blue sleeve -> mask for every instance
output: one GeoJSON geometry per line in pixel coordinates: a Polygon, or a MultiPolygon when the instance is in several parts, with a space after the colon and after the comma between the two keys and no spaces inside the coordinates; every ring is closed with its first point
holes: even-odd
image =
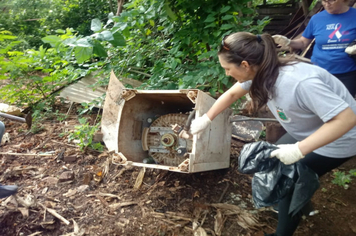
{"type": "Polygon", "coordinates": [[[314,19],[313,21],[314,17],[312,17],[302,35],[302,36],[308,39],[314,39],[313,25],[314,19]]]}

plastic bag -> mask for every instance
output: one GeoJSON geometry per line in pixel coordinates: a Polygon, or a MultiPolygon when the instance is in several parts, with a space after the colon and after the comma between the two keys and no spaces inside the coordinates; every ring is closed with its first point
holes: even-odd
{"type": "Polygon", "coordinates": [[[288,194],[292,194],[292,199],[289,210],[289,214],[293,216],[302,209],[303,206],[310,200],[314,193],[319,187],[319,182],[317,174],[310,169],[305,165],[299,162],[289,165],[285,165],[276,158],[270,158],[270,153],[274,150],[278,148],[277,146],[263,141],[245,144],[239,158],[239,171],[246,174],[254,174],[252,182],[252,194],[254,203],[257,208],[259,208],[273,205],[277,203],[288,194]]]}

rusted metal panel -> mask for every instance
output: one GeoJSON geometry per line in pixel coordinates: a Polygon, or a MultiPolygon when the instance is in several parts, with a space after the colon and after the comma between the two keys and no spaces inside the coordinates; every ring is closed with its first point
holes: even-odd
{"type": "Polygon", "coordinates": [[[87,76],[77,81],[78,82],[71,85],[65,88],[61,91],[60,96],[65,98],[69,100],[70,101],[78,103],[84,103],[82,102],[88,103],[102,96],[106,91],[106,89],[102,87],[93,87],[94,84],[97,83],[98,78],[97,78],[93,76],[87,76]]]}

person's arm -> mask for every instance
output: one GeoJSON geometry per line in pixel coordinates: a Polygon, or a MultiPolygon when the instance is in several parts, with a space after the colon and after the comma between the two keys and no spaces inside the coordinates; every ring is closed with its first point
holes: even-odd
{"type": "Polygon", "coordinates": [[[248,93],[248,91],[243,89],[240,84],[241,83],[235,83],[232,87],[219,97],[217,100],[209,110],[207,113],[206,113],[210,120],[212,120],[219,114],[240,98],[248,93]]]}
{"type": "Polygon", "coordinates": [[[237,83],[234,85],[222,95],[221,95],[209,110],[207,113],[200,117],[192,121],[190,128],[191,135],[192,134],[197,134],[201,132],[206,128],[208,127],[208,126],[215,117],[231,105],[235,101],[243,96],[248,93],[248,91],[243,89],[239,83],[237,83]]]}
{"type": "Polygon", "coordinates": [[[286,165],[292,164],[298,161],[303,158],[307,154],[338,139],[352,129],[356,124],[356,115],[351,108],[347,108],[341,112],[329,121],[322,125],[319,129],[309,136],[303,140],[294,144],[278,145],[279,149],[274,150],[269,157],[276,157],[282,161],[286,165]]]}
{"type": "Polygon", "coordinates": [[[282,35],[275,35],[273,36],[272,36],[276,44],[277,44],[283,49],[288,49],[288,47],[291,47],[293,49],[304,49],[311,43],[312,39],[309,39],[302,36],[300,38],[292,40],[282,35]]]}
{"type": "Polygon", "coordinates": [[[305,155],[336,140],[345,134],[350,130],[356,125],[356,115],[351,108],[347,108],[332,119],[323,125],[315,132],[305,139],[299,142],[299,148],[302,154],[305,155]]]}
{"type": "Polygon", "coordinates": [[[289,46],[293,49],[300,49],[304,50],[311,42],[313,40],[303,37],[302,35],[300,38],[291,40],[289,46]]]}

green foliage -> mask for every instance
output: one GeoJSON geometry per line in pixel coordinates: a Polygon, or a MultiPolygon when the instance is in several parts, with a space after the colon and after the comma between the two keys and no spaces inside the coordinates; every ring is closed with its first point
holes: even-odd
{"type": "MultiPolygon", "coordinates": [[[[96,56],[104,58],[108,56],[106,47],[109,44],[116,47],[125,46],[125,41],[121,33],[117,31],[117,29],[113,28],[110,30],[103,28],[99,19],[93,19],[92,21],[91,28],[95,33],[89,36],[76,36],[72,35],[69,37],[63,37],[68,34],[68,29],[66,34],[61,36],[54,35],[50,35],[42,38],[43,43],[48,43],[59,52],[62,49],[71,55],[73,51],[77,63],[81,64],[96,56]]],[[[108,16],[112,18],[112,13],[108,16]]]]}
{"type": "Polygon", "coordinates": [[[69,136],[69,141],[75,140],[79,140],[78,146],[79,146],[82,151],[87,150],[85,149],[89,147],[95,150],[102,151],[103,151],[104,146],[100,143],[94,143],[93,140],[94,135],[100,128],[100,123],[97,123],[97,124],[93,126],[89,125],[86,118],[80,118],[78,122],[82,125],[76,126],[75,125],[75,129],[69,136]]]}
{"type": "Polygon", "coordinates": [[[111,59],[113,69],[122,76],[137,79],[144,82],[143,89],[171,89],[198,88],[209,92],[215,96],[216,92],[222,93],[226,88],[231,86],[233,81],[224,75],[224,71],[217,62],[217,52],[223,35],[239,31],[247,31],[255,33],[261,33],[263,28],[268,22],[267,20],[254,22],[255,11],[248,6],[246,1],[206,1],[200,0],[190,1],[186,0],[168,1],[160,1],[143,0],[139,1],[131,1],[125,5],[125,11],[119,17],[113,17],[114,27],[120,30],[127,41],[127,46],[117,51],[117,56],[111,59]],[[141,7],[136,7],[138,3],[141,7]]]}
{"type": "Polygon", "coordinates": [[[266,139],[266,130],[264,129],[263,131],[262,129],[259,139],[264,140],[266,139]]]}
{"type": "Polygon", "coordinates": [[[88,103],[82,103],[81,106],[83,107],[78,109],[79,115],[81,115],[92,112],[96,107],[102,107],[104,99],[104,95],[103,97],[100,97],[88,103]]]}
{"type": "MultiPolygon", "coordinates": [[[[26,105],[32,107],[32,105],[38,101],[49,97],[56,88],[67,84],[81,76],[84,76],[91,71],[76,66],[76,60],[72,57],[71,52],[68,48],[60,44],[52,44],[56,47],[47,49],[41,46],[37,50],[31,49],[23,51],[12,50],[15,46],[21,43],[14,38],[9,38],[10,33],[7,31],[0,31],[0,43],[5,46],[0,50],[0,79],[9,79],[11,82],[5,85],[0,92],[0,96],[8,103],[14,104],[20,106],[26,105]]],[[[69,30],[64,34],[57,37],[64,41],[69,40],[73,37],[72,32],[69,30]]],[[[93,63],[94,66],[99,63],[93,63]]]]}
{"type": "Polygon", "coordinates": [[[2,10],[0,17],[0,26],[10,31],[24,40],[27,44],[27,48],[36,47],[40,46],[42,43],[41,38],[49,34],[53,34],[58,29],[72,28],[82,35],[88,35],[91,33],[90,28],[90,21],[94,18],[105,19],[109,13],[116,9],[117,5],[117,1],[110,1],[111,5],[105,0],[31,0],[30,2],[26,0],[5,0],[0,2],[0,7],[2,10]]]}
{"type": "MultiPolygon", "coordinates": [[[[263,27],[268,23],[268,19],[254,21],[255,11],[249,4],[247,0],[237,2],[230,0],[215,1],[197,0],[192,1],[184,0],[167,1],[149,0],[132,0],[127,2],[122,13],[118,17],[111,13],[98,17],[93,14],[77,24],[91,19],[91,23],[87,22],[89,29],[85,34],[80,34],[67,26],[73,27],[68,23],[65,28],[61,24],[67,14],[81,7],[88,9],[100,6],[104,1],[85,0],[65,1],[42,1],[38,8],[43,10],[43,4],[51,3],[51,14],[41,12],[41,24],[47,22],[49,26],[45,31],[45,36],[41,39],[44,44],[35,49],[17,51],[24,42],[16,39],[6,31],[0,34],[0,44],[5,45],[4,49],[0,50],[2,79],[10,79],[11,81],[0,94],[6,102],[30,106],[37,101],[48,97],[59,87],[64,86],[81,77],[95,71],[105,74],[98,84],[103,85],[107,84],[108,80],[106,76],[112,70],[120,77],[127,77],[143,81],[142,89],[174,89],[197,88],[209,92],[214,96],[219,93],[223,93],[234,81],[226,76],[217,59],[217,52],[220,46],[222,36],[233,32],[244,31],[255,33],[262,33],[263,27]],[[47,19],[55,15],[60,16],[54,22],[50,24],[47,19]],[[55,25],[62,27],[54,32],[51,28],[55,25]]],[[[12,6],[24,6],[24,0],[15,0],[12,6]]],[[[9,15],[16,16],[21,12],[8,10],[9,15]]],[[[22,20],[29,16],[22,16],[22,20]]]]}
{"type": "Polygon", "coordinates": [[[344,174],[346,173],[342,171],[338,171],[334,172],[334,180],[333,178],[332,183],[336,184],[336,185],[344,187],[346,189],[348,189],[349,185],[347,184],[351,182],[351,178],[352,176],[356,176],[356,170],[354,169],[349,172],[349,174],[344,174]]]}

